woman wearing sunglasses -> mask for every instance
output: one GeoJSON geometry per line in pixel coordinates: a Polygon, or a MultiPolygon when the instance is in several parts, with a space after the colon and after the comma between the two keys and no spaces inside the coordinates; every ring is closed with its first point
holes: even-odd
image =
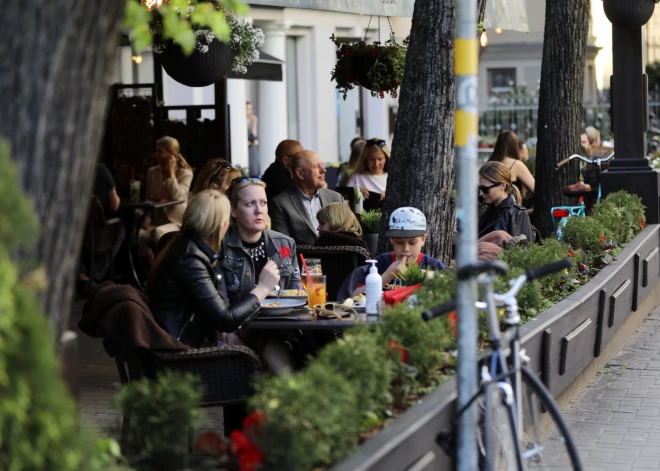
{"type": "Polygon", "coordinates": [[[367,140],[356,166],[354,174],[349,179],[347,186],[354,187],[359,186],[366,200],[370,197],[370,192],[380,194],[381,202],[385,196],[388,174],[388,164],[391,154],[389,149],[386,144],[385,140],[377,138],[367,140]]]}
{"type": "MultiPolygon", "coordinates": [[[[293,239],[278,232],[267,229],[268,219],[268,208],[264,182],[257,178],[241,177],[233,180],[229,189],[232,223],[224,238],[221,265],[225,276],[230,303],[239,303],[247,298],[266,272],[278,272],[280,289],[302,289],[299,266],[297,260],[296,245],[293,239]]],[[[290,349],[276,333],[267,334],[243,328],[238,334],[243,343],[258,353],[268,370],[275,372],[291,369],[293,364],[290,349]]]]}
{"type": "Polygon", "coordinates": [[[521,197],[519,190],[512,184],[510,170],[500,162],[486,162],[479,171],[479,200],[487,206],[487,210],[479,217],[479,238],[492,232],[502,230],[514,237],[523,234],[527,237],[527,241],[532,241],[532,231],[529,216],[524,207],[520,205],[521,197]]]}

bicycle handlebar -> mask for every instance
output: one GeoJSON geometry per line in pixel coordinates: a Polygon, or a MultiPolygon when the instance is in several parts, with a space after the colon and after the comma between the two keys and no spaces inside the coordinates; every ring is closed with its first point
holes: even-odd
{"type": "MultiPolygon", "coordinates": [[[[531,269],[511,281],[512,288],[505,293],[493,295],[497,304],[506,304],[519,293],[522,288],[526,283],[550,274],[561,271],[570,267],[572,263],[569,258],[565,258],[556,262],[533,269],[531,269]]],[[[457,305],[456,300],[452,300],[436,306],[427,310],[422,313],[422,317],[426,322],[456,310],[457,305]]],[[[500,262],[493,264],[492,262],[464,267],[465,272],[463,276],[469,276],[468,273],[478,274],[487,271],[497,271],[501,273],[506,273],[506,265],[500,262]],[[504,271],[501,270],[504,265],[504,271]]]]}
{"type": "Polygon", "coordinates": [[[578,154],[574,154],[563,160],[557,163],[555,169],[556,171],[567,164],[573,159],[577,158],[587,163],[595,164],[599,164],[602,162],[607,162],[615,156],[613,151],[609,156],[605,157],[597,157],[592,159],[582,156],[578,154]]]}

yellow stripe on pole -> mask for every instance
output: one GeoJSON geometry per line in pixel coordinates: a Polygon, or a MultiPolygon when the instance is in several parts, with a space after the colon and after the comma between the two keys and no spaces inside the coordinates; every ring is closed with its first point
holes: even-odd
{"type": "Polygon", "coordinates": [[[469,136],[477,136],[478,124],[478,116],[473,113],[469,113],[465,111],[457,110],[455,113],[455,146],[460,147],[467,146],[469,141],[469,136]]]}
{"type": "Polygon", "coordinates": [[[455,39],[455,55],[454,66],[456,75],[476,75],[478,72],[478,55],[477,57],[478,48],[477,39],[455,39]]]}

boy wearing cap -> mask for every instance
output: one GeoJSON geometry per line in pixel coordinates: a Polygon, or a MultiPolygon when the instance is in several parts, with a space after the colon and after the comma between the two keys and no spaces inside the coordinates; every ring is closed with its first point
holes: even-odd
{"type": "MultiPolygon", "coordinates": [[[[397,274],[402,273],[407,265],[418,264],[422,269],[441,270],[446,267],[443,263],[422,253],[421,250],[427,238],[426,218],[420,210],[412,207],[403,207],[395,210],[390,216],[389,229],[386,233],[392,243],[393,251],[381,254],[376,257],[378,271],[382,278],[383,286],[391,282],[397,274]]],[[[364,282],[365,284],[366,272],[358,283],[357,287],[352,296],[365,292],[364,282]]]]}

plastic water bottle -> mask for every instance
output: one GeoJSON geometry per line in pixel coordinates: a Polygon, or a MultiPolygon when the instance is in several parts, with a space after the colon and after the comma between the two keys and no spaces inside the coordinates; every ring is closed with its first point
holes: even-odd
{"type": "Polygon", "coordinates": [[[366,278],[366,313],[369,315],[376,315],[379,313],[378,304],[383,299],[382,278],[378,271],[376,264],[377,260],[366,260],[367,263],[371,263],[372,265],[366,278]]]}

